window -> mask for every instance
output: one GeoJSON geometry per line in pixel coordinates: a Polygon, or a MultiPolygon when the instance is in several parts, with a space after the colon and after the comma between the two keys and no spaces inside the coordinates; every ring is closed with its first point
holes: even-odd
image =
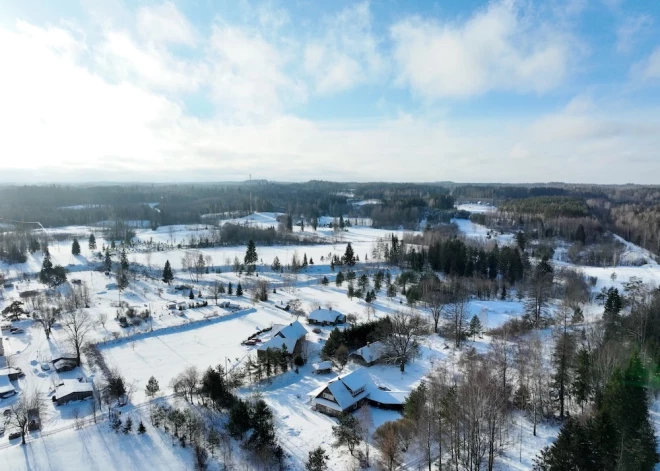
{"type": "Polygon", "coordinates": [[[334,396],[330,393],[324,392],[323,394],[322,392],[322,397],[327,400],[329,400],[334,402],[335,400],[334,396]]]}

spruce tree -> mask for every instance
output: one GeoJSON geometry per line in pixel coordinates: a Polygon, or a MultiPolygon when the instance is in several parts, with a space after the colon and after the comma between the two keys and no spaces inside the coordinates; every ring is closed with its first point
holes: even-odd
{"type": "Polygon", "coordinates": [[[356,263],[355,255],[352,246],[350,242],[349,241],[346,248],[345,253],[342,258],[342,262],[350,267],[353,267],[356,263]]]}
{"type": "Polygon", "coordinates": [[[172,269],[169,260],[166,260],[165,266],[164,266],[162,279],[164,283],[170,284],[173,280],[174,279],[172,269]]]}
{"type": "Polygon", "coordinates": [[[44,256],[41,269],[39,275],[39,281],[45,284],[50,284],[53,276],[53,266],[48,248],[44,248],[44,256]]]}
{"type": "Polygon", "coordinates": [[[146,433],[146,428],[143,422],[141,420],[140,422],[137,430],[139,434],[143,434],[146,433]]]}
{"type": "Polygon", "coordinates": [[[244,257],[244,262],[247,269],[248,273],[252,273],[254,271],[254,267],[258,259],[256,248],[254,241],[251,238],[248,242],[245,256],[244,257]]]}
{"type": "Polygon", "coordinates": [[[339,271],[336,276],[336,285],[339,287],[341,287],[344,281],[344,275],[342,271],[339,271]]]}
{"type": "Polygon", "coordinates": [[[80,255],[81,248],[79,242],[77,238],[74,238],[72,244],[72,255],[76,256],[79,255],[80,255]]]}
{"type": "Polygon", "coordinates": [[[584,405],[590,400],[592,388],[591,381],[591,356],[588,350],[581,348],[577,354],[574,369],[574,376],[571,387],[571,392],[576,401],[584,411],[584,405]]]}
{"type": "Polygon", "coordinates": [[[324,471],[328,469],[327,460],[328,462],[329,456],[324,452],[326,451],[320,446],[309,452],[308,460],[305,465],[305,471],[324,471]]]}
{"type": "Polygon", "coordinates": [[[575,341],[572,335],[567,332],[561,334],[556,340],[552,356],[552,360],[554,371],[551,382],[551,391],[553,398],[558,404],[560,418],[564,418],[565,406],[570,389],[571,381],[571,367],[573,363],[575,348],[575,341]]]}
{"type": "Polygon", "coordinates": [[[321,284],[325,286],[327,286],[329,284],[329,280],[328,280],[327,276],[323,276],[322,281],[321,279],[321,284]]]}
{"type": "Polygon", "coordinates": [[[104,268],[106,272],[110,272],[112,269],[112,262],[110,252],[108,248],[106,247],[104,259],[104,268]]]}
{"type": "Polygon", "coordinates": [[[281,270],[281,263],[278,256],[275,256],[273,260],[273,262],[271,266],[272,270],[276,272],[281,270]]]}
{"type": "Polygon", "coordinates": [[[91,233],[89,237],[88,244],[89,249],[92,250],[96,250],[97,246],[96,241],[96,239],[93,233],[91,233]]]}
{"type": "Polygon", "coordinates": [[[229,282],[228,284],[227,292],[230,297],[233,293],[233,286],[232,282],[229,282]]]}
{"type": "Polygon", "coordinates": [[[241,284],[240,281],[237,285],[236,292],[236,296],[239,297],[243,295],[243,289],[241,284]]]}
{"type": "Polygon", "coordinates": [[[473,338],[473,340],[476,340],[476,336],[481,334],[482,329],[482,325],[480,320],[478,316],[474,315],[471,320],[469,326],[469,332],[470,334],[473,338]]]}
{"type": "Polygon", "coordinates": [[[607,296],[604,307],[603,320],[605,331],[605,339],[615,339],[621,337],[622,323],[622,319],[620,313],[623,304],[621,297],[617,288],[611,287],[607,290],[607,296]]]}
{"type": "Polygon", "coordinates": [[[150,398],[153,398],[159,391],[160,390],[158,382],[154,376],[151,376],[149,379],[147,384],[145,390],[146,395],[150,398]]]}

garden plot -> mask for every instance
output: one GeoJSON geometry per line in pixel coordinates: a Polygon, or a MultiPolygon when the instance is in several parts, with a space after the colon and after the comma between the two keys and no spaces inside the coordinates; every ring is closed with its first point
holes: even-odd
{"type": "Polygon", "coordinates": [[[272,308],[245,311],[230,315],[207,324],[203,323],[198,327],[184,328],[179,331],[174,329],[165,333],[154,332],[152,336],[133,341],[129,339],[100,347],[109,366],[118,368],[129,383],[134,383],[136,392],[132,399],[133,403],[138,404],[145,401],[144,388],[150,376],[155,376],[166,394],[171,392],[169,386],[170,380],[191,365],[203,371],[208,367],[220,365],[224,367],[226,362],[230,368],[243,360],[254,349],[241,345],[241,342],[256,331],[273,325],[293,322],[295,318],[286,312],[272,308]]]}

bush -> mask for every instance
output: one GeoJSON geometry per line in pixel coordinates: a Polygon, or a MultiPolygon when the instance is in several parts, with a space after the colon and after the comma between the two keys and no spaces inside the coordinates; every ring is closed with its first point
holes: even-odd
{"type": "Polygon", "coordinates": [[[294,365],[298,366],[299,367],[304,365],[304,360],[301,355],[296,355],[294,358],[294,365]]]}

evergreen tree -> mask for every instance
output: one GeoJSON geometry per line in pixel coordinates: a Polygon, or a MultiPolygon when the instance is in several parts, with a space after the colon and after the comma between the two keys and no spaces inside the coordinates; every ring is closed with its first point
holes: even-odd
{"type": "Polygon", "coordinates": [[[251,410],[250,419],[250,423],[252,427],[252,433],[248,439],[246,445],[253,450],[267,450],[272,448],[276,444],[275,437],[275,433],[272,412],[263,399],[258,399],[251,410]]]}
{"type": "Polygon", "coordinates": [[[584,405],[590,400],[592,388],[591,381],[591,356],[588,350],[581,348],[577,353],[574,371],[574,376],[571,387],[571,392],[577,402],[584,411],[584,405]]]}
{"type": "Polygon", "coordinates": [[[229,282],[228,284],[227,292],[230,297],[233,293],[233,286],[232,282],[229,282]]]}
{"type": "Polygon", "coordinates": [[[247,269],[248,273],[254,272],[254,267],[258,260],[258,257],[254,240],[250,239],[247,246],[246,253],[244,257],[244,262],[247,269]]]}
{"type": "Polygon", "coordinates": [[[80,255],[81,248],[79,242],[77,238],[74,238],[72,244],[72,255],[76,256],[79,255],[80,255]]]}
{"type": "Polygon", "coordinates": [[[323,286],[327,286],[329,284],[329,280],[328,280],[327,276],[323,276],[322,281],[321,279],[321,283],[323,286]]]}
{"type": "Polygon", "coordinates": [[[228,419],[227,428],[232,437],[242,440],[245,434],[250,428],[250,411],[246,402],[241,399],[237,399],[231,406],[228,419]]]}
{"type": "Polygon", "coordinates": [[[149,379],[145,389],[145,393],[149,398],[153,398],[160,390],[158,382],[154,376],[151,376],[149,379]]]}
{"type": "Polygon", "coordinates": [[[314,231],[316,231],[318,226],[318,220],[315,216],[314,218],[312,218],[311,224],[314,231]]]}
{"type": "Polygon", "coordinates": [[[132,417],[128,416],[124,425],[123,432],[124,434],[128,434],[132,431],[133,425],[132,417]]]}
{"type": "Polygon", "coordinates": [[[469,335],[473,337],[473,340],[476,340],[476,336],[481,334],[482,330],[482,325],[480,320],[478,316],[474,315],[471,320],[469,324],[469,335]]]}
{"type": "Polygon", "coordinates": [[[289,213],[286,217],[286,228],[288,232],[292,232],[293,230],[293,220],[291,215],[289,213]]]}
{"type": "Polygon", "coordinates": [[[584,245],[586,241],[586,236],[584,227],[581,223],[577,228],[574,239],[584,245]]]}
{"type": "Polygon", "coordinates": [[[345,413],[340,416],[338,425],[332,427],[332,433],[335,438],[334,447],[346,446],[352,456],[357,445],[361,442],[360,423],[356,417],[349,413],[345,413]]]}
{"type": "Polygon", "coordinates": [[[192,288],[191,287],[189,294],[189,299],[194,300],[195,298],[192,288]]]}
{"type": "Polygon", "coordinates": [[[572,367],[575,351],[575,341],[572,335],[565,331],[557,338],[552,356],[552,360],[554,371],[551,382],[551,392],[554,400],[558,403],[559,407],[560,418],[564,418],[565,404],[570,390],[571,380],[571,365],[572,367]]]}
{"type": "Polygon", "coordinates": [[[110,252],[108,248],[106,247],[104,259],[104,268],[106,272],[110,272],[112,269],[112,262],[110,252]]]}
{"type": "Polygon", "coordinates": [[[342,231],[345,227],[345,222],[343,218],[343,216],[340,216],[339,222],[339,226],[342,231]]]}
{"type": "Polygon", "coordinates": [[[355,289],[352,283],[353,282],[349,283],[347,291],[347,295],[352,301],[352,298],[356,296],[355,289]]]}
{"type": "Polygon", "coordinates": [[[243,289],[241,284],[240,281],[237,285],[236,292],[236,296],[239,297],[243,295],[243,289]]]}
{"type": "Polygon", "coordinates": [[[281,263],[278,256],[275,256],[272,264],[271,267],[273,271],[280,271],[281,267],[281,263]]]}
{"type": "Polygon", "coordinates": [[[96,250],[97,246],[96,241],[96,239],[93,233],[91,233],[89,237],[88,244],[89,249],[92,250],[96,250]]]}
{"type": "Polygon", "coordinates": [[[48,248],[44,248],[44,256],[41,269],[39,275],[39,281],[45,284],[50,284],[52,280],[53,274],[53,266],[48,248]]]}
{"type": "Polygon", "coordinates": [[[604,325],[606,339],[611,339],[620,338],[622,327],[622,319],[620,313],[623,304],[622,299],[617,288],[611,287],[607,290],[607,296],[604,307],[603,321],[604,325]]]}
{"type": "Polygon", "coordinates": [[[124,272],[128,273],[129,269],[129,263],[125,247],[122,247],[122,249],[120,253],[120,263],[121,267],[124,272]]]}
{"type": "Polygon", "coordinates": [[[143,434],[146,433],[146,428],[143,422],[141,420],[140,422],[137,430],[139,434],[143,434]]]}
{"type": "Polygon", "coordinates": [[[351,244],[349,241],[346,248],[345,253],[342,258],[342,262],[350,267],[351,267],[355,266],[356,262],[355,255],[351,244]]]}
{"type": "Polygon", "coordinates": [[[220,436],[216,429],[215,428],[211,426],[208,433],[207,440],[208,445],[211,452],[212,457],[213,455],[215,450],[220,444],[220,436]]]}
{"type": "Polygon", "coordinates": [[[344,281],[344,275],[342,271],[339,271],[336,276],[336,285],[339,287],[341,287],[344,281]]]}
{"type": "Polygon", "coordinates": [[[324,471],[328,469],[327,460],[328,462],[329,456],[324,452],[326,451],[320,446],[309,452],[308,460],[305,466],[305,471],[324,471]]]}
{"type": "Polygon", "coordinates": [[[304,253],[302,265],[303,268],[306,268],[308,266],[308,262],[306,253],[304,253]]]}
{"type": "Polygon", "coordinates": [[[166,260],[165,266],[164,266],[162,278],[163,282],[168,284],[169,285],[173,280],[174,279],[172,269],[169,260],[166,260]]]}

